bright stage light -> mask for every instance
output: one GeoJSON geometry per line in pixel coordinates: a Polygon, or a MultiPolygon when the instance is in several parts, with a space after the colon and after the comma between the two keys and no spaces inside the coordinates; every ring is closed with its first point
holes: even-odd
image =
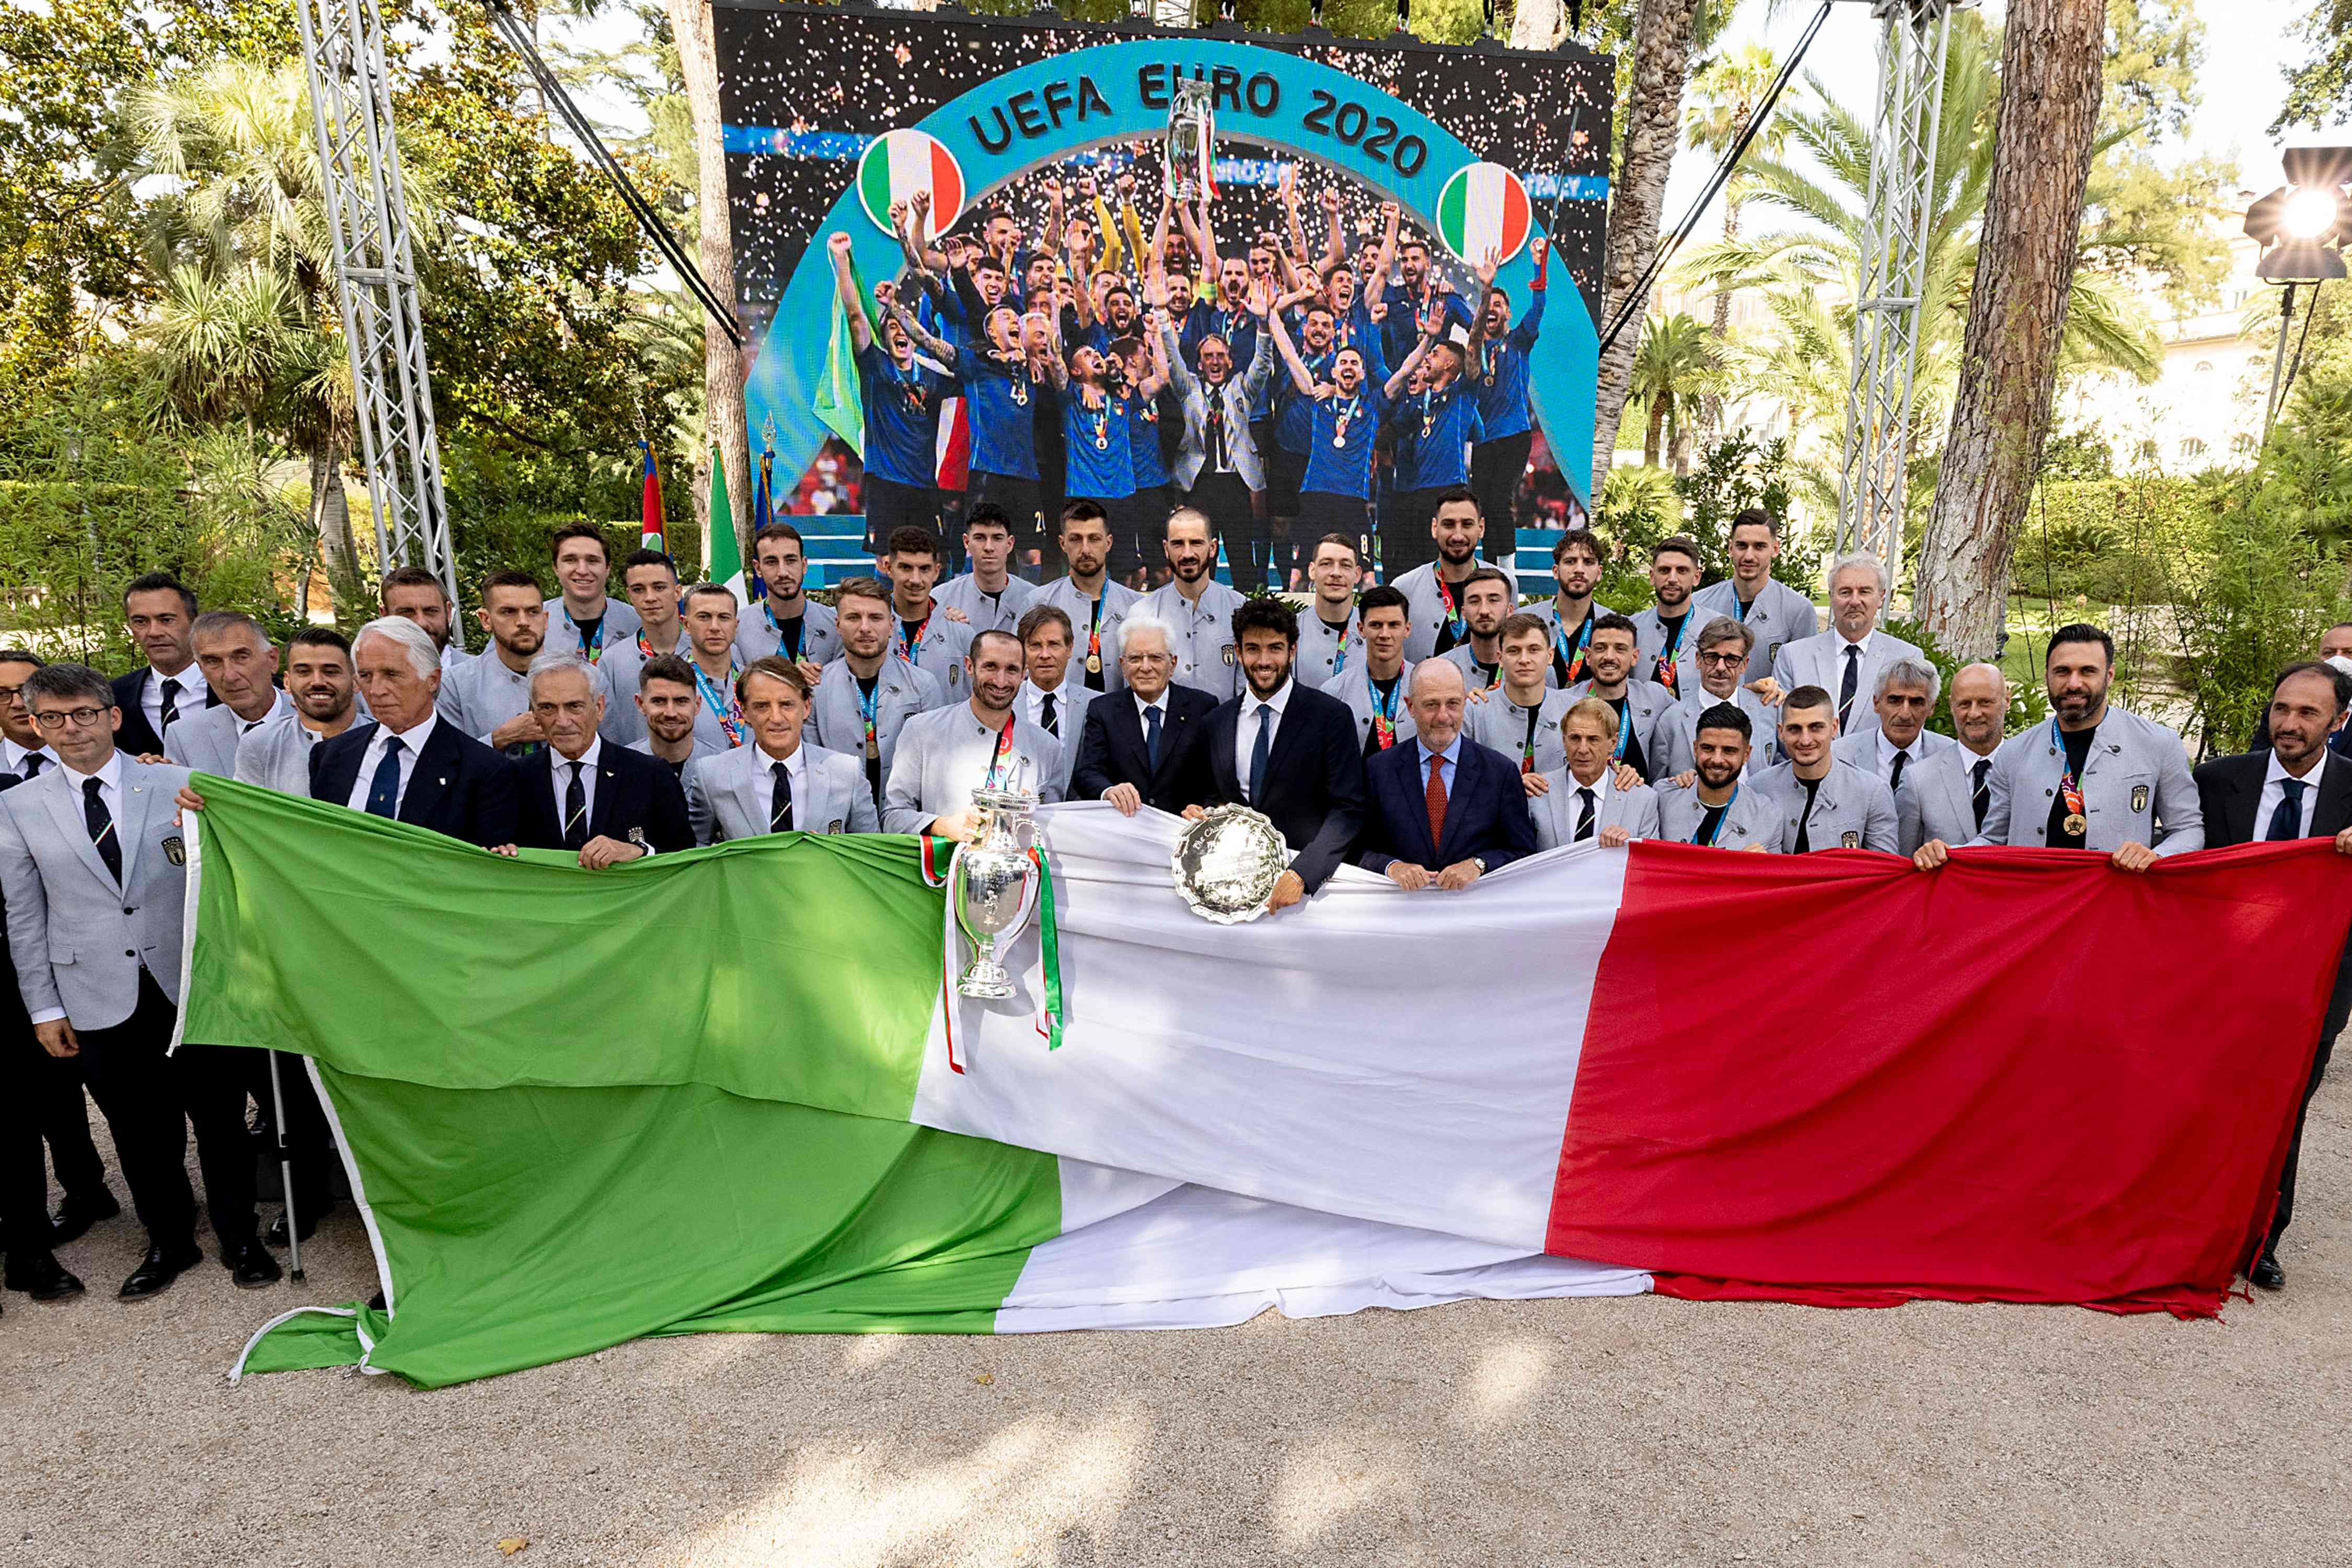
{"type": "Polygon", "coordinates": [[[2339,205],[2338,197],[2334,191],[2323,189],[2301,189],[2294,192],[2285,202],[2280,218],[2280,227],[2291,239],[2314,240],[2336,226],[2339,205]]]}

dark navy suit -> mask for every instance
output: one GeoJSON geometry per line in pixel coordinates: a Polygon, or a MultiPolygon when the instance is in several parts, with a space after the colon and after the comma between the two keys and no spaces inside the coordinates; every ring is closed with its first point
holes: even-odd
{"type": "Polygon", "coordinates": [[[1383,873],[1393,859],[1419,866],[1433,873],[1465,860],[1483,859],[1488,871],[1536,852],[1537,843],[1518,767],[1508,758],[1464,738],[1459,740],[1454,767],[1447,771],[1448,799],[1443,821],[1443,842],[1432,844],[1427,808],[1427,758],[1418,739],[1376,754],[1365,766],[1370,805],[1356,859],[1364,868],[1383,873]]]}

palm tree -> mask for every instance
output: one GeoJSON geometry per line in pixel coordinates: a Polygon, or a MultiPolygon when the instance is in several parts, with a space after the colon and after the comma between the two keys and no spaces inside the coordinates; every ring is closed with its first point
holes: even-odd
{"type": "MultiPolygon", "coordinates": [[[[1696,74],[1692,88],[1693,100],[1685,113],[1685,134],[1689,146],[1722,156],[1747,132],[1780,69],[1780,62],[1769,47],[1750,42],[1729,55],[1713,60],[1696,74]]],[[[1747,189],[1744,176],[1736,171],[1723,190],[1722,237],[1727,241],[1738,238],[1739,209],[1747,189]]],[[[1788,132],[1775,118],[1759,126],[1748,147],[1760,159],[1779,160],[1784,151],[1788,132]]],[[[1714,340],[1719,343],[1729,341],[1731,289],[1718,287],[1715,296],[1713,321],[1714,340]]],[[[1701,398],[1701,429],[1710,435],[1721,427],[1722,398],[1711,391],[1701,398]]]]}
{"type": "Polygon", "coordinates": [[[1654,468],[1660,460],[1663,436],[1679,474],[1687,461],[1686,425],[1710,363],[1710,333],[1688,314],[1677,311],[1670,317],[1646,319],[1635,356],[1628,401],[1645,403],[1649,413],[1643,447],[1645,464],[1654,468]]]}
{"type": "MultiPolygon", "coordinates": [[[[1818,177],[1778,157],[1748,162],[1748,205],[1784,212],[1798,222],[1752,237],[1736,235],[1698,248],[1679,270],[1685,276],[1727,289],[1759,289],[1780,331],[1766,342],[1727,345],[1725,357],[1733,381],[1787,402],[1792,421],[1835,430],[1843,419],[1869,183],[1871,108],[1858,111],[1838,102],[1818,78],[1807,76],[1814,103],[1785,113],[1788,139],[1822,171],[1818,177]]],[[[1922,334],[1914,415],[1914,450],[1927,449],[1926,433],[1938,427],[1957,374],[1958,342],[1967,315],[1994,151],[1992,129],[1999,89],[1997,40],[1974,12],[1953,16],[1931,200],[1922,299],[1922,334]]],[[[2160,350],[2125,299],[2103,275],[2076,271],[2061,349],[2064,366],[2119,369],[2150,381],[2159,369],[2160,350]]]]}

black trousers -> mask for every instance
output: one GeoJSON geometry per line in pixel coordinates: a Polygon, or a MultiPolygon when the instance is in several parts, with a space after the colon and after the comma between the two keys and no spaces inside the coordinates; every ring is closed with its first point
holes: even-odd
{"type": "Polygon", "coordinates": [[[2348,946],[2339,966],[2283,1169],[2279,1194],[2266,1246],[2273,1249],[2292,1219],[2301,1145],[2308,1107],[2325,1077],[2336,1037],[2352,1016],[2352,946],[2348,946]]]}
{"type": "Polygon", "coordinates": [[[974,508],[985,502],[1003,508],[1010,520],[1016,554],[1014,568],[1016,574],[1027,551],[1041,551],[1040,581],[1048,581],[1062,572],[1057,539],[1059,504],[1057,500],[1054,521],[1042,520],[1040,484],[1036,479],[972,471],[969,476],[963,514],[968,518],[974,508]]]}
{"type": "Polygon", "coordinates": [[[904,526],[919,527],[936,535],[940,528],[940,492],[933,487],[908,486],[867,472],[864,480],[864,500],[866,521],[866,548],[874,555],[882,553],[894,529],[904,526]]]}
{"type": "Polygon", "coordinates": [[[1215,535],[1224,545],[1234,589],[1245,595],[1260,593],[1265,582],[1267,542],[1265,521],[1255,511],[1251,489],[1238,473],[1214,473],[1204,468],[1191,489],[1190,502],[1211,519],[1215,535]]]}
{"type": "Polygon", "coordinates": [[[196,1204],[185,1168],[187,1130],[193,1123],[212,1227],[226,1248],[255,1237],[255,1159],[245,1120],[245,1105],[252,1073],[247,1050],[191,1043],[166,1056],[176,1011],[152,976],[142,970],[134,1012],[116,1026],[78,1032],[89,1089],[107,1119],[133,1206],[152,1244],[177,1247],[193,1241],[196,1204]]]}
{"type": "Polygon", "coordinates": [[[1532,430],[1472,445],[1470,487],[1478,499],[1486,527],[1485,558],[1489,562],[1507,567],[1516,552],[1516,497],[1530,455],[1533,435],[1532,430]]]}
{"type": "Polygon", "coordinates": [[[1164,571],[1167,567],[1164,548],[1166,521],[1181,498],[1171,483],[1139,489],[1129,504],[1132,525],[1132,552],[1144,571],[1164,571]]]}

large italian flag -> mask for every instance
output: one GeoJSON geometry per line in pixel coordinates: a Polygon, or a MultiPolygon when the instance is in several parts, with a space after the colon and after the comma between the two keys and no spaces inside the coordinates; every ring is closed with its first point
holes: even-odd
{"type": "Polygon", "coordinates": [[[965,1001],[946,984],[965,955],[914,839],[785,835],[587,874],[550,855],[507,861],[403,825],[209,779],[192,860],[184,1037],[301,1051],[334,1113],[391,1309],[300,1314],[255,1337],[247,1368],[354,1363],[436,1385],[586,1352],[639,1335],[724,1330],[982,1332],[1069,1327],[1176,1327],[1462,1299],[1664,1290],[1864,1304],[1931,1295],[2212,1313],[2265,1212],[2352,902],[2352,867],[2318,843],[2179,858],[2138,879],[2064,852],[1974,852],[1931,876],[1860,851],[1786,859],[1655,845],[1559,851],[1499,871],[1464,895],[1407,894],[1349,869],[1305,908],[1251,926],[1214,927],[1190,915],[1167,880],[1175,820],[1083,804],[1041,813],[1052,918],[1012,950],[1024,994],[1001,1005],[965,1001]]]}

